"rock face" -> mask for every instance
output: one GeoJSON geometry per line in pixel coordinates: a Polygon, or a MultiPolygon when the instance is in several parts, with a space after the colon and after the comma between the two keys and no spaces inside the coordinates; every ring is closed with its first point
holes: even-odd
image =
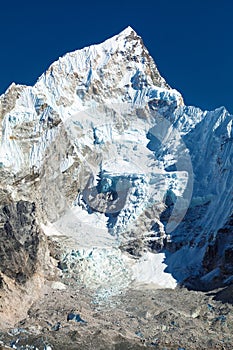
{"type": "MultiPolygon", "coordinates": [[[[106,276],[113,276],[112,284],[116,286],[117,276],[112,272],[115,261],[121,277],[121,284],[127,286],[131,281],[129,277],[132,265],[135,271],[145,272],[142,268],[153,252],[152,271],[146,282],[151,282],[154,272],[163,263],[154,254],[164,254],[166,270],[161,278],[167,281],[164,276],[170,274],[172,281],[168,282],[168,286],[174,286],[174,281],[196,289],[209,289],[231,283],[233,274],[232,266],[233,158],[233,118],[223,107],[210,112],[194,107],[185,106],[181,94],[165,82],[139,36],[129,27],[118,35],[100,44],[69,53],[51,65],[33,87],[12,85],[0,99],[1,140],[0,159],[1,176],[0,245],[0,272],[21,286],[38,273],[38,266],[52,266],[45,248],[48,237],[54,242],[50,247],[52,255],[59,260],[58,265],[66,275],[77,276],[77,280],[84,281],[88,269],[93,289],[101,285],[102,276],[98,271],[106,271],[106,276]],[[112,270],[108,272],[102,252],[106,252],[106,259],[112,270]],[[46,252],[46,259],[40,252],[40,248],[46,252]],[[47,237],[42,239],[44,231],[47,237]]],[[[135,272],[133,279],[139,278],[135,272]]],[[[111,286],[111,278],[107,284],[111,286]]]]}
{"type": "Polygon", "coordinates": [[[13,199],[13,193],[10,193],[6,190],[7,186],[11,184],[11,177],[5,177],[2,171],[1,176],[0,196],[1,200],[0,209],[0,258],[1,262],[0,267],[0,296],[1,300],[0,311],[0,328],[4,329],[15,323],[26,316],[28,308],[38,297],[44,293],[44,281],[51,278],[53,274],[53,266],[51,258],[50,260],[47,240],[36,221],[36,214],[35,203],[30,202],[22,199],[20,200],[13,199]]]}
{"type": "Polygon", "coordinates": [[[0,231],[1,237],[1,253],[0,257],[1,261],[1,272],[10,278],[14,279],[19,283],[23,283],[32,276],[36,269],[37,255],[39,243],[39,230],[35,223],[35,219],[33,216],[35,213],[35,205],[32,203],[21,201],[7,205],[3,205],[1,209],[1,227],[0,231]]]}

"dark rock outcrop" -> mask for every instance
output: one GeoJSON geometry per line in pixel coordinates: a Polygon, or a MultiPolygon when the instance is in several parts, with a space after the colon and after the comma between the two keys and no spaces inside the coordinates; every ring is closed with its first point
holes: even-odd
{"type": "Polygon", "coordinates": [[[35,220],[35,204],[27,201],[19,200],[21,201],[3,204],[0,209],[0,258],[1,264],[0,268],[1,272],[18,283],[24,283],[35,273],[37,262],[37,254],[39,247],[39,229],[35,220]]]}

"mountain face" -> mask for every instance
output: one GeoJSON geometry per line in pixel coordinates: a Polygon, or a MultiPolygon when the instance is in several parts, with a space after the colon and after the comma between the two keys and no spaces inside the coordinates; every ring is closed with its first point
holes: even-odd
{"type": "Polygon", "coordinates": [[[16,283],[23,289],[26,283],[27,287],[38,272],[47,278],[49,268],[56,275],[56,269],[66,276],[71,276],[89,288],[101,290],[99,298],[135,283],[154,283],[162,287],[175,287],[177,283],[196,289],[209,289],[230,284],[233,278],[233,181],[233,117],[223,107],[210,112],[191,106],[186,106],[180,93],[170,87],[162,77],[140,38],[129,26],[124,31],[103,43],[69,53],[52,64],[33,87],[12,84],[0,99],[1,139],[0,159],[1,193],[0,227],[1,233],[1,258],[0,265],[2,294],[10,283],[16,283]]]}

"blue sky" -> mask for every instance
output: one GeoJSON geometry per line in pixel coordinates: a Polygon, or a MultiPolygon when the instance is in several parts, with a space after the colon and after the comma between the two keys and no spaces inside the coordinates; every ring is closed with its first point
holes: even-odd
{"type": "Polygon", "coordinates": [[[186,104],[198,106],[204,109],[213,109],[223,105],[233,114],[233,0],[179,0],[109,1],[50,0],[30,1],[9,1],[1,2],[0,15],[1,49],[0,58],[0,93],[3,93],[11,82],[32,85],[54,60],[65,53],[94,43],[98,43],[116,34],[129,25],[133,27],[142,38],[162,74],[170,85],[182,93],[186,104]]]}

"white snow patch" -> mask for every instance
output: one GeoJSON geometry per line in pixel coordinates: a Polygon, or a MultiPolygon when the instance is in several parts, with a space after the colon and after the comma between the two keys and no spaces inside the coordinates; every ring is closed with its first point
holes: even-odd
{"type": "Polygon", "coordinates": [[[133,277],[136,282],[148,284],[154,284],[158,287],[163,288],[170,288],[174,289],[177,285],[176,281],[171,274],[165,272],[167,265],[163,262],[165,258],[165,254],[163,253],[154,254],[147,251],[139,260],[139,261],[132,266],[133,277]]]}
{"type": "Polygon", "coordinates": [[[53,288],[51,289],[58,290],[66,290],[66,285],[63,283],[58,281],[54,281],[56,282],[53,282],[51,287],[53,288]]]}
{"type": "Polygon", "coordinates": [[[73,165],[74,161],[73,157],[69,155],[68,156],[68,157],[63,160],[60,165],[60,170],[61,172],[65,172],[67,170],[73,165]]]}
{"type": "Polygon", "coordinates": [[[59,236],[64,235],[68,237],[73,239],[76,243],[77,247],[87,248],[92,247],[113,247],[117,245],[116,239],[108,233],[107,226],[106,227],[107,219],[104,214],[96,212],[92,214],[88,214],[88,212],[80,207],[78,206],[68,210],[60,219],[53,223],[48,223],[45,225],[41,225],[44,232],[47,236],[59,236]]]}

